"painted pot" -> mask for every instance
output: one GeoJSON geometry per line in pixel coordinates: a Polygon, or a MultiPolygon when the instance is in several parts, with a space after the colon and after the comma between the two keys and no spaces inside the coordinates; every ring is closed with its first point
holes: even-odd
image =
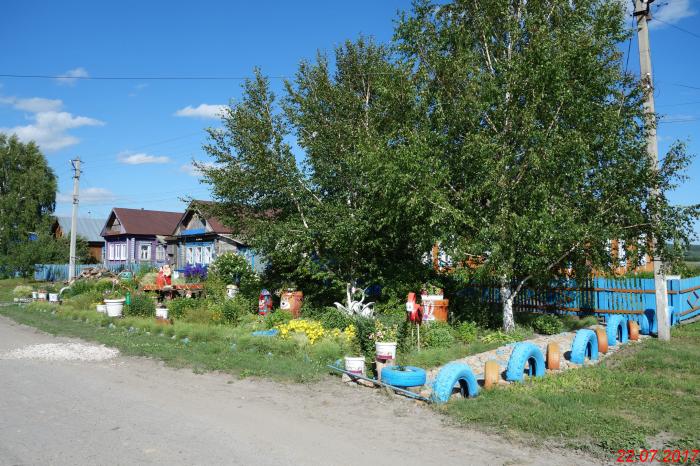
{"type": "Polygon", "coordinates": [[[107,312],[107,306],[104,304],[97,304],[96,307],[96,311],[99,313],[106,314],[107,312]]]}
{"type": "Polygon", "coordinates": [[[440,300],[431,300],[423,301],[422,305],[423,307],[423,322],[437,321],[441,321],[446,322],[448,317],[448,308],[449,300],[442,299],[440,300]]]}
{"type": "Polygon", "coordinates": [[[281,294],[280,309],[289,311],[294,318],[299,318],[302,305],[303,305],[303,292],[299,291],[286,291],[281,294]]]}
{"type": "Polygon", "coordinates": [[[42,301],[46,301],[47,299],[47,293],[42,291],[39,291],[37,295],[37,299],[42,301]]]}
{"type": "Polygon", "coordinates": [[[57,293],[50,293],[48,294],[49,302],[57,303],[59,300],[59,294],[57,293]]]}
{"type": "Polygon", "coordinates": [[[125,301],[124,297],[120,299],[105,299],[106,310],[109,317],[122,317],[123,308],[125,301]]]}
{"type": "Polygon", "coordinates": [[[396,358],[397,342],[375,342],[376,357],[377,359],[386,360],[392,360],[396,358]]]}
{"type": "Polygon", "coordinates": [[[32,293],[32,299],[37,300],[38,298],[38,292],[34,291],[32,293]]]}
{"type": "Polygon", "coordinates": [[[350,357],[346,356],[344,359],[345,370],[354,374],[364,375],[365,371],[365,357],[350,357]]]}
{"type": "Polygon", "coordinates": [[[161,319],[167,320],[168,318],[168,312],[169,312],[167,308],[157,308],[156,311],[156,318],[161,319]]]}

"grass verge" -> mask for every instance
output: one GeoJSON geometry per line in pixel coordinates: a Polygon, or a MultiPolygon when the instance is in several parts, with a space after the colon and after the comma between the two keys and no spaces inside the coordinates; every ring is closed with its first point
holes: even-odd
{"type": "Polygon", "coordinates": [[[51,334],[80,338],[94,341],[119,349],[124,355],[152,357],[163,360],[167,365],[174,367],[192,367],[195,372],[220,371],[241,376],[260,376],[282,381],[307,382],[315,381],[329,373],[326,365],[339,358],[342,350],[331,342],[321,342],[301,348],[293,341],[250,336],[250,329],[243,327],[235,328],[193,324],[177,324],[173,326],[160,326],[153,319],[139,318],[110,319],[93,311],[61,311],[48,305],[42,306],[14,306],[0,307],[0,313],[20,323],[34,327],[51,334]]]}
{"type": "Polygon", "coordinates": [[[438,409],[465,425],[480,424],[501,433],[531,434],[536,437],[550,439],[562,446],[615,454],[620,449],[662,448],[689,450],[700,449],[700,322],[673,329],[671,342],[664,343],[654,339],[628,346],[598,365],[565,372],[487,392],[483,390],[476,399],[454,401],[438,409]]]}

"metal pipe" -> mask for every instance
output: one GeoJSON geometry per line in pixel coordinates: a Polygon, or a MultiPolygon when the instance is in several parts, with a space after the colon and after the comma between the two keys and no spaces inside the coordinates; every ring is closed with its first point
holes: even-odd
{"type": "Polygon", "coordinates": [[[432,400],[423,396],[402,388],[387,384],[378,380],[374,379],[361,375],[350,372],[333,365],[328,365],[327,367],[334,370],[345,374],[352,378],[355,378],[368,381],[380,386],[386,387],[391,389],[402,394],[411,398],[430,403],[432,403],[432,400]]]}

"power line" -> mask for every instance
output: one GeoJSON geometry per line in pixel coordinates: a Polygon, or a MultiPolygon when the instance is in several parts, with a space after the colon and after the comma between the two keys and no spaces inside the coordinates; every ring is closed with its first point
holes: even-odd
{"type": "MultiPolygon", "coordinates": [[[[110,80],[118,81],[135,80],[157,80],[174,81],[181,80],[192,81],[215,80],[248,80],[252,77],[240,76],[75,76],[57,75],[35,74],[0,74],[0,77],[7,78],[49,79],[65,79],[105,81],[110,80]]],[[[272,79],[287,79],[291,76],[278,75],[280,76],[265,76],[265,78],[272,79]]]]}
{"type": "Polygon", "coordinates": [[[658,21],[664,24],[683,32],[692,36],[700,39],[700,34],[697,34],[691,31],[685,29],[669,22],[662,20],[658,18],[653,18],[653,20],[658,21]]]}

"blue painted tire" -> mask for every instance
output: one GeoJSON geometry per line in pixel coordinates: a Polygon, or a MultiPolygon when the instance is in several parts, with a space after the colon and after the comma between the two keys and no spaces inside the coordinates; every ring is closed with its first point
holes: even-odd
{"type": "Polygon", "coordinates": [[[414,387],[424,385],[426,381],[426,371],[421,368],[410,366],[385,366],[381,372],[381,382],[398,387],[414,387]]]}
{"type": "Polygon", "coordinates": [[[670,316],[671,322],[671,326],[675,326],[679,324],[680,324],[680,311],[676,310],[671,307],[669,307],[670,316]]]}
{"type": "Polygon", "coordinates": [[[516,344],[511,354],[506,371],[506,380],[514,382],[522,382],[524,374],[525,366],[529,364],[529,371],[531,376],[540,377],[544,376],[545,370],[545,362],[543,354],[539,347],[529,342],[521,342],[516,344]]]}
{"type": "Polygon", "coordinates": [[[645,314],[637,315],[636,321],[639,323],[640,331],[639,329],[640,334],[645,335],[649,335],[651,331],[651,325],[650,320],[646,313],[647,312],[643,313],[645,314]]]}
{"type": "Polygon", "coordinates": [[[589,329],[581,329],[577,331],[571,347],[571,354],[570,359],[572,363],[583,365],[587,356],[591,360],[598,360],[598,340],[594,331],[589,329]]]}
{"type": "Polygon", "coordinates": [[[255,331],[251,333],[252,336],[263,337],[271,337],[276,336],[280,333],[278,329],[269,329],[271,330],[267,330],[255,331]]]}
{"type": "Polygon", "coordinates": [[[628,331],[626,319],[620,315],[611,315],[609,319],[606,320],[606,332],[608,339],[608,344],[610,347],[615,346],[618,342],[623,344],[628,342],[628,331]]]}
{"type": "Polygon", "coordinates": [[[463,397],[474,397],[478,395],[479,389],[477,381],[470,367],[463,363],[453,362],[444,366],[439,372],[432,385],[432,392],[431,397],[434,402],[439,403],[446,403],[452,395],[455,385],[459,384],[463,397]]]}

